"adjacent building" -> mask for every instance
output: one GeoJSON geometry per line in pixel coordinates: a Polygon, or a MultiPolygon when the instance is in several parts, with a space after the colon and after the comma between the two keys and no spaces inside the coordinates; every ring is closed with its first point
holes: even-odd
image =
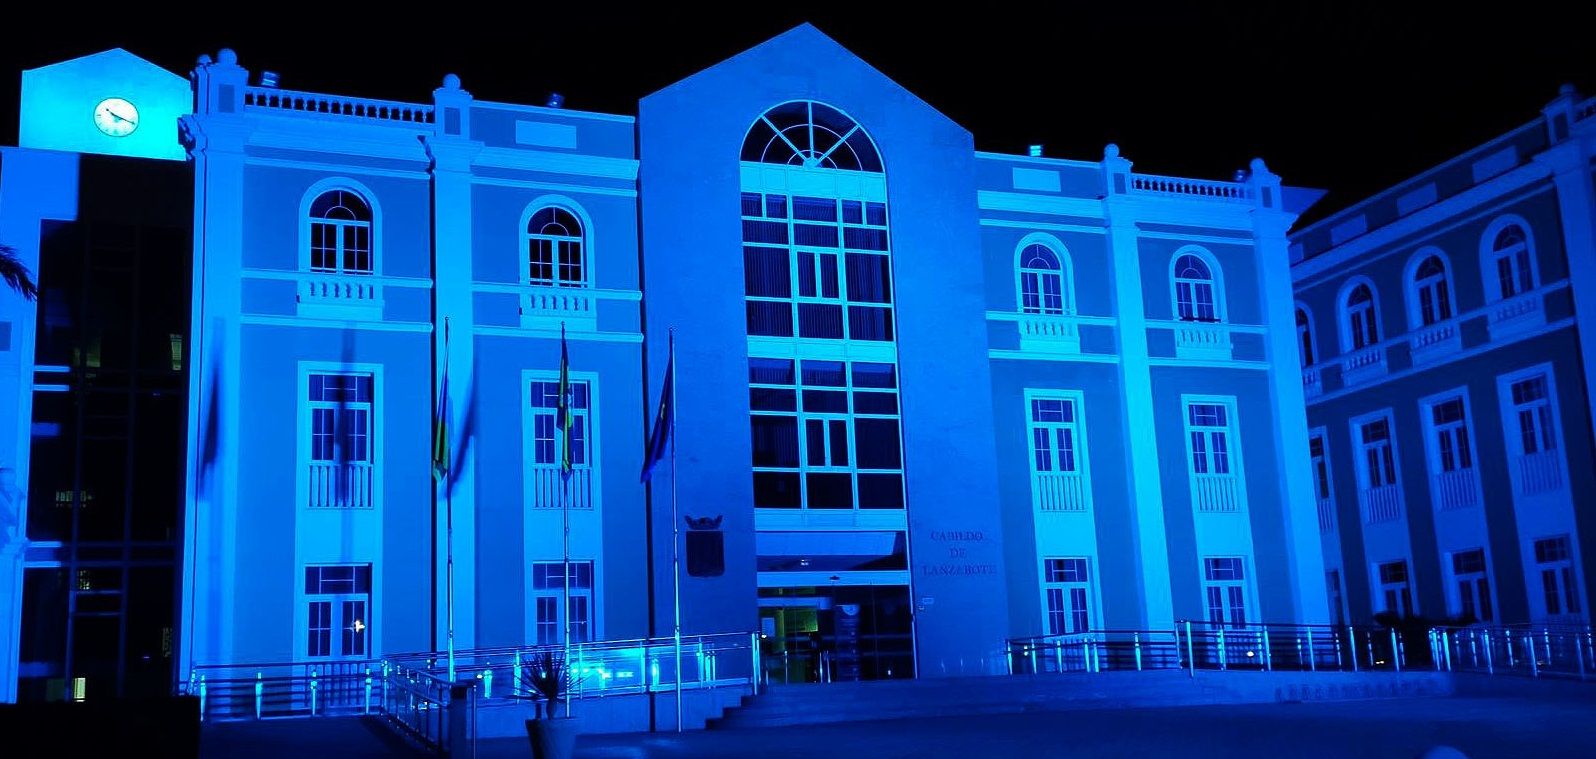
{"type": "Polygon", "coordinates": [[[1382,612],[1464,623],[1559,625],[1589,623],[1596,523],[1591,389],[1596,357],[1596,197],[1592,190],[1592,159],[1596,154],[1596,103],[1565,87],[1540,118],[1292,234],[1292,273],[1297,295],[1296,320],[1310,427],[1309,444],[1326,566],[1325,584],[1336,620],[1365,621],[1382,612]]]}
{"type": "MultiPolygon", "coordinates": [[[[478,100],[452,75],[421,104],[295,91],[246,71],[232,50],[202,58],[192,73],[192,114],[171,117],[192,171],[192,296],[184,346],[186,468],[180,477],[183,557],[175,671],[222,663],[356,660],[443,647],[450,625],[459,648],[669,635],[673,614],[673,514],[719,531],[724,554],[679,579],[684,632],[764,632],[775,656],[818,638],[839,654],[834,677],[890,678],[1002,671],[1007,638],[1105,629],[1171,630],[1178,619],[1216,625],[1329,621],[1285,233],[1314,194],[1287,187],[1258,159],[1229,182],[1139,174],[1113,144],[1092,161],[976,152],[971,134],[807,24],[642,99],[635,117],[478,100]],[[675,461],[638,480],[674,334],[675,461]],[[570,365],[569,425],[559,419],[561,355],[570,365]]],[[[17,334],[41,330],[19,310],[17,334]]]]}

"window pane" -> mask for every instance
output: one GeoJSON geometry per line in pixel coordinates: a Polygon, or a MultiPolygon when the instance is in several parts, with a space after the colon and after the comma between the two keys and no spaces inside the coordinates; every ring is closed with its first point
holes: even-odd
{"type": "Polygon", "coordinates": [[[753,472],[754,506],[764,508],[799,508],[800,502],[799,475],[795,472],[753,472]]]}
{"type": "Polygon", "coordinates": [[[868,473],[858,473],[859,504],[860,508],[903,509],[902,475],[898,474],[868,473]]]}
{"type": "Polygon", "coordinates": [[[858,466],[862,469],[898,469],[902,467],[902,460],[900,450],[898,421],[894,419],[858,418],[854,422],[857,441],[858,466]]]}
{"type": "Polygon", "coordinates": [[[798,467],[798,456],[797,421],[792,416],[762,415],[754,415],[750,417],[753,456],[753,465],[757,467],[798,467]]]}
{"type": "Polygon", "coordinates": [[[808,473],[806,477],[808,507],[814,509],[848,509],[853,507],[852,481],[850,475],[843,473],[808,473]]]}

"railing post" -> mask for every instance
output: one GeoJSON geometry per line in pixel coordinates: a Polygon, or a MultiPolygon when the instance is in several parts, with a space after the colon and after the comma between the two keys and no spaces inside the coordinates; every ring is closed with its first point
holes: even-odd
{"type": "MultiPolygon", "coordinates": [[[[1195,669],[1194,646],[1192,635],[1191,621],[1186,619],[1185,624],[1186,630],[1187,656],[1190,677],[1195,678],[1195,669]]],[[[1179,629],[1177,626],[1177,634],[1179,629]]]]}
{"type": "Polygon", "coordinates": [[[382,662],[382,698],[383,708],[385,711],[389,709],[388,688],[388,682],[390,674],[390,665],[388,660],[384,659],[382,662]]]}
{"type": "Polygon", "coordinates": [[[1586,677],[1584,653],[1583,636],[1577,633],[1574,635],[1575,643],[1578,675],[1582,682],[1586,677]]]}
{"type": "Polygon", "coordinates": [[[1549,666],[1553,665],[1553,654],[1551,646],[1550,635],[1549,630],[1543,630],[1543,640],[1545,653],[1547,657],[1549,666]]]}
{"type": "Polygon", "coordinates": [[[1523,639],[1525,643],[1526,651],[1532,673],[1532,677],[1538,678],[1538,658],[1535,653],[1534,648],[1534,640],[1532,634],[1526,634],[1523,639]]]}
{"type": "Polygon", "coordinates": [[[1511,634],[1512,630],[1508,629],[1503,631],[1503,637],[1508,658],[1508,666],[1511,670],[1516,667],[1516,658],[1512,643],[1511,634]]]}
{"type": "Polygon", "coordinates": [[[262,718],[263,702],[263,687],[262,672],[257,671],[256,681],[253,687],[254,699],[254,707],[255,717],[258,721],[262,718]]]}
{"type": "Polygon", "coordinates": [[[486,667],[482,673],[483,687],[483,693],[482,698],[486,699],[491,697],[493,677],[491,667],[486,667]]]}
{"type": "Polygon", "coordinates": [[[1348,653],[1352,666],[1352,672],[1358,672],[1357,655],[1357,651],[1355,635],[1355,629],[1350,625],[1348,626],[1349,640],[1348,653]]]}
{"type": "Polygon", "coordinates": [[[365,667],[364,682],[363,714],[370,715],[371,698],[373,689],[373,684],[370,666],[365,667]]]}
{"type": "Polygon", "coordinates": [[[759,632],[750,632],[750,659],[751,663],[750,680],[752,695],[759,695],[759,682],[763,672],[760,646],[759,641],[759,632]]]}
{"type": "Polygon", "coordinates": [[[206,679],[206,675],[199,675],[198,693],[200,702],[200,718],[203,722],[206,709],[208,690],[208,685],[206,679]]]}
{"type": "Polygon", "coordinates": [[[318,684],[318,671],[313,668],[310,675],[310,715],[315,717],[317,709],[318,684]]]}
{"type": "Polygon", "coordinates": [[[1227,654],[1225,636],[1225,629],[1222,625],[1218,630],[1217,646],[1219,662],[1219,668],[1222,672],[1227,669],[1227,654]]]}
{"type": "Polygon", "coordinates": [[[512,697],[520,692],[522,678],[522,663],[519,650],[513,651],[512,667],[511,671],[512,681],[510,685],[512,697]]]}
{"type": "Polygon", "coordinates": [[[1393,658],[1395,662],[1396,671],[1400,673],[1405,662],[1405,640],[1394,627],[1392,630],[1393,642],[1393,658]]]}
{"type": "Polygon", "coordinates": [[[1314,643],[1314,632],[1312,628],[1308,628],[1307,635],[1308,659],[1310,672],[1316,672],[1316,655],[1314,643]]]}
{"type": "Polygon", "coordinates": [[[1445,670],[1449,672],[1453,671],[1452,650],[1452,632],[1443,630],[1441,634],[1442,642],[1443,659],[1445,666],[1445,670]]]}
{"type": "Polygon", "coordinates": [[[1082,648],[1083,671],[1092,672],[1090,652],[1090,641],[1082,639],[1082,648]]]}
{"type": "Polygon", "coordinates": [[[1376,664],[1375,653],[1373,642],[1373,633],[1371,632],[1366,635],[1367,650],[1369,658],[1369,666],[1371,670],[1375,668],[1376,664]]]}
{"type": "Polygon", "coordinates": [[[1491,644],[1489,631],[1482,632],[1483,642],[1483,647],[1485,654],[1487,673],[1494,674],[1494,664],[1491,644]]]}
{"type": "Polygon", "coordinates": [[[1141,646],[1139,636],[1139,631],[1133,634],[1133,646],[1135,663],[1137,671],[1143,671],[1141,646]]]}

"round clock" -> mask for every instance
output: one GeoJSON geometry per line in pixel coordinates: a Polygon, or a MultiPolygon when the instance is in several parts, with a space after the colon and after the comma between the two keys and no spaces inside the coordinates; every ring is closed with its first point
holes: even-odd
{"type": "Polygon", "coordinates": [[[136,107],[130,102],[122,98],[112,97],[100,101],[94,108],[93,117],[96,127],[103,133],[112,137],[123,137],[132,133],[138,126],[139,115],[136,107]]]}

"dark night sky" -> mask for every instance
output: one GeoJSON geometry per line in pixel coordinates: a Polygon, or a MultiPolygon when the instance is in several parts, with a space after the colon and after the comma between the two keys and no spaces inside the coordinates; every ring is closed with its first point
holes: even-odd
{"type": "Polygon", "coordinates": [[[734,17],[721,12],[594,2],[564,4],[582,11],[551,11],[551,1],[537,0],[537,6],[483,6],[441,21],[422,11],[356,12],[328,2],[310,9],[274,2],[236,3],[224,21],[194,15],[208,4],[188,3],[164,15],[147,2],[104,15],[74,3],[57,18],[7,24],[0,37],[0,143],[15,144],[19,71],[118,45],[174,71],[187,72],[197,55],[230,45],[252,71],[277,70],[285,88],[425,102],[444,73],[454,71],[478,98],[540,104],[551,89],[566,94],[566,107],[631,114],[638,98],[807,19],[974,133],[978,149],[1021,153],[1030,142],[1046,143],[1047,155],[1094,160],[1111,140],[1143,171],[1224,179],[1259,154],[1289,183],[1331,189],[1317,213],[1345,205],[1533,118],[1564,81],[1596,95],[1596,32],[1557,5],[1520,1],[1482,12],[1461,1],[1439,6],[1354,2],[1152,4],[1128,2],[1021,4],[978,2],[955,14],[921,2],[896,12],[862,3],[762,4],[734,17]]]}

